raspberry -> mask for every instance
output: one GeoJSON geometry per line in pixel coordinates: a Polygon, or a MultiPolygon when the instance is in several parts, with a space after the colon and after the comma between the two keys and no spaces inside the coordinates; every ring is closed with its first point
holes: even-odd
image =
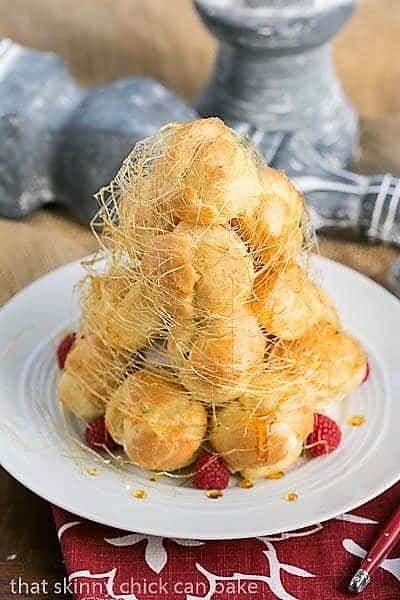
{"type": "Polygon", "coordinates": [[[196,488],[207,490],[213,489],[220,490],[224,489],[228,486],[229,480],[229,472],[227,467],[222,458],[205,451],[201,454],[196,463],[195,469],[195,473],[193,476],[193,483],[196,488]]]}
{"type": "Polygon", "coordinates": [[[75,341],[77,333],[73,332],[66,335],[61,341],[58,346],[57,351],[57,355],[58,365],[60,369],[64,369],[66,359],[75,341]]]}
{"type": "Polygon", "coordinates": [[[117,447],[117,445],[112,438],[108,432],[105,425],[105,421],[104,417],[99,417],[87,425],[85,434],[85,438],[88,446],[92,449],[97,451],[102,450],[106,448],[111,451],[115,450],[117,447]]]}
{"type": "Polygon", "coordinates": [[[362,381],[362,383],[366,382],[369,378],[370,374],[370,364],[368,360],[367,359],[366,368],[366,369],[364,377],[362,381]]]}
{"type": "Polygon", "coordinates": [[[341,431],[336,422],[327,416],[315,412],[314,417],[314,428],[312,433],[307,437],[306,446],[313,457],[317,457],[331,452],[337,448],[341,440],[341,431]]]}

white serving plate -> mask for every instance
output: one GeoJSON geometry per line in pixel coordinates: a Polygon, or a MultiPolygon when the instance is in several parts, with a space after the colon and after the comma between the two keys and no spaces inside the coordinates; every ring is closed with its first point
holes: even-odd
{"type": "MultiPolygon", "coordinates": [[[[122,529],[167,537],[203,539],[230,539],[271,534],[300,528],[337,516],[375,497],[398,480],[400,471],[400,302],[388,292],[361,274],[332,261],[318,257],[314,260],[327,289],[338,309],[345,327],[358,337],[368,353],[371,366],[371,378],[340,406],[335,416],[343,427],[343,442],[337,451],[321,458],[302,462],[281,480],[261,480],[251,490],[233,486],[219,500],[210,500],[201,491],[182,486],[180,481],[164,478],[157,482],[149,482],[149,474],[132,466],[122,473],[98,462],[73,442],[67,434],[59,406],[55,385],[57,374],[55,351],[61,331],[74,326],[79,316],[79,303],[72,289],[83,273],[79,261],[69,264],[46,275],[15,296],[0,312],[0,460],[3,467],[25,486],[49,501],[82,517],[122,529]],[[367,418],[363,427],[350,427],[346,422],[347,416],[361,414],[367,418]],[[147,490],[148,496],[145,500],[135,500],[130,492],[138,488],[147,490]],[[286,502],[283,496],[292,490],[298,494],[298,501],[286,502]],[[87,471],[97,467],[98,476],[90,476],[87,471]]],[[[82,435],[76,422],[68,417],[69,428],[77,436],[82,435]]]]}

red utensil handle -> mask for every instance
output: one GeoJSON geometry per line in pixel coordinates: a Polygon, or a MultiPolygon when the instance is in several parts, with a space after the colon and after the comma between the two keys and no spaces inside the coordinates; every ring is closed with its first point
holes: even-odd
{"type": "Polygon", "coordinates": [[[360,565],[360,569],[363,569],[371,575],[377,569],[380,564],[399,540],[400,538],[400,506],[399,506],[386,524],[360,565]]]}

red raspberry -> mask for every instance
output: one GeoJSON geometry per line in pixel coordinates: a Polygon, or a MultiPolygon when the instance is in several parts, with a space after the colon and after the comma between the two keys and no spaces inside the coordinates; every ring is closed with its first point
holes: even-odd
{"type": "Polygon", "coordinates": [[[66,335],[61,341],[58,346],[57,351],[57,355],[58,365],[60,369],[64,369],[66,359],[75,341],[77,333],[73,332],[66,335]]]}
{"type": "Polygon", "coordinates": [[[85,438],[88,446],[92,449],[97,451],[102,450],[106,448],[111,451],[115,450],[117,447],[117,445],[112,438],[106,429],[105,420],[103,416],[95,419],[95,420],[88,424],[85,434],[85,438]]]}
{"type": "Polygon", "coordinates": [[[213,455],[208,452],[204,451],[197,460],[193,477],[193,483],[196,488],[207,490],[210,489],[216,489],[221,490],[227,488],[229,481],[229,472],[227,467],[222,458],[216,455],[213,455]]]}
{"type": "Polygon", "coordinates": [[[367,359],[366,368],[366,369],[364,377],[362,381],[362,383],[366,382],[369,378],[370,374],[370,364],[368,360],[367,359]]]}
{"type": "Polygon", "coordinates": [[[312,433],[307,437],[306,446],[313,457],[317,457],[331,452],[337,448],[341,440],[341,431],[336,422],[327,416],[315,412],[314,417],[314,428],[312,433]]]}

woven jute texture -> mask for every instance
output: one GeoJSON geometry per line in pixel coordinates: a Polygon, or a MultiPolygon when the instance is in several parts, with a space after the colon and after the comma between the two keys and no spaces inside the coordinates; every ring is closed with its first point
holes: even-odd
{"type": "MultiPolygon", "coordinates": [[[[0,0],[0,36],[8,36],[20,42],[39,48],[59,52],[67,62],[73,74],[80,82],[90,85],[130,74],[142,74],[156,77],[174,89],[188,100],[192,99],[207,79],[215,51],[215,44],[198,19],[189,0],[148,0],[144,2],[137,0],[56,0],[0,0]],[[172,3],[179,9],[179,20],[171,7],[172,3]]],[[[335,50],[336,65],[345,87],[362,118],[361,151],[356,167],[361,171],[369,172],[389,170],[400,175],[400,88],[400,64],[397,58],[400,48],[400,11],[397,0],[361,0],[358,9],[336,43],[335,50]]],[[[0,305],[26,285],[51,269],[90,253],[96,246],[89,230],[73,222],[58,209],[42,209],[25,221],[0,220],[0,305]]],[[[388,266],[399,253],[394,248],[328,239],[320,237],[320,253],[342,262],[384,283],[388,266]]]]}

